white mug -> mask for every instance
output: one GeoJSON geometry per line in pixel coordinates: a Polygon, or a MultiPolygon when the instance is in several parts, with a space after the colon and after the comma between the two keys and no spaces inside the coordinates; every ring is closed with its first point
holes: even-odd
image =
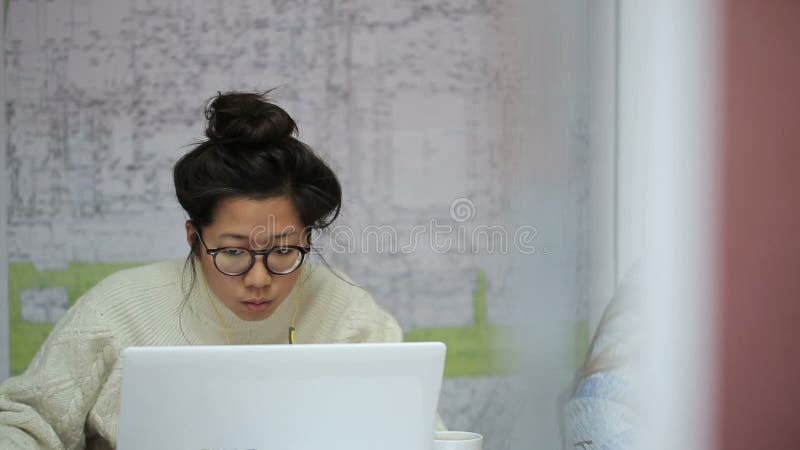
{"type": "Polygon", "coordinates": [[[460,431],[436,431],[434,437],[434,450],[482,450],[483,436],[479,433],[460,431]]]}

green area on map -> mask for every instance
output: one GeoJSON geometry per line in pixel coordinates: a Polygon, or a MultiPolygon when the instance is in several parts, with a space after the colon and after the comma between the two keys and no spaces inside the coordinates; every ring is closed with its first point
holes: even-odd
{"type": "MultiPolygon", "coordinates": [[[[414,342],[425,341],[440,341],[448,344],[445,376],[452,377],[500,375],[513,373],[518,369],[513,362],[517,360],[513,346],[514,341],[510,328],[489,324],[487,320],[487,281],[484,272],[479,270],[473,293],[474,323],[470,326],[425,328],[408,330],[405,334],[406,341],[414,342]]],[[[11,357],[10,364],[12,375],[23,372],[54,326],[49,323],[34,323],[23,321],[21,315],[20,292],[27,289],[62,287],[68,289],[70,306],[86,291],[111,273],[141,264],[70,263],[67,269],[39,271],[30,263],[11,263],[9,267],[9,306],[11,357]]],[[[578,367],[582,362],[588,346],[588,322],[577,322],[575,329],[575,349],[573,367],[578,367]]]]}
{"type": "Polygon", "coordinates": [[[86,291],[108,275],[122,269],[136,266],[141,264],[107,264],[70,263],[66,270],[53,270],[39,271],[30,263],[10,263],[9,268],[9,288],[10,364],[11,374],[15,375],[23,372],[52,329],[54,325],[50,323],[35,323],[24,321],[21,314],[20,294],[22,290],[61,287],[68,289],[70,306],[86,291]]]}
{"type": "MultiPolygon", "coordinates": [[[[517,361],[519,361],[517,344],[518,338],[514,336],[510,327],[492,325],[487,322],[487,284],[485,272],[478,272],[476,287],[473,294],[474,322],[471,326],[461,327],[440,327],[409,330],[405,334],[405,340],[410,342],[441,341],[447,345],[445,376],[453,377],[500,375],[512,374],[519,371],[517,361]]],[[[589,344],[589,325],[587,321],[578,321],[574,327],[573,352],[571,356],[571,366],[575,368],[582,366],[589,344]]]]}
{"type": "Polygon", "coordinates": [[[497,375],[509,374],[515,371],[512,345],[514,340],[509,329],[505,327],[494,326],[487,323],[487,283],[485,275],[481,270],[477,277],[476,287],[473,293],[474,323],[470,326],[460,327],[447,327],[427,328],[410,330],[405,333],[405,340],[410,342],[441,341],[447,345],[445,376],[451,377],[470,376],[497,375]]]}

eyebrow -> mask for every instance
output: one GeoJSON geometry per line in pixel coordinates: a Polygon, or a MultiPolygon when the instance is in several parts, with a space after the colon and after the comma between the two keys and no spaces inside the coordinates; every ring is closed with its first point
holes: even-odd
{"type": "Polygon", "coordinates": [[[234,233],[224,233],[218,236],[219,239],[226,239],[224,238],[239,240],[248,240],[249,238],[248,236],[234,233]]]}

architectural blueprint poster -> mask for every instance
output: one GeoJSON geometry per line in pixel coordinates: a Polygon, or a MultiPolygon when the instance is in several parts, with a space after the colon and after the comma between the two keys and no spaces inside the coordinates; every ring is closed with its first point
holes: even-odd
{"type": "Polygon", "coordinates": [[[54,323],[81,294],[112,271],[157,260],[186,257],[183,213],[175,199],[171,176],[172,164],[202,135],[204,102],[218,91],[276,89],[272,96],[297,119],[301,138],[330,162],[343,181],[345,202],[339,225],[322,242],[324,258],[367,287],[378,303],[399,319],[408,340],[444,340],[449,346],[441,413],[452,428],[480,430],[495,435],[490,448],[505,448],[516,406],[514,369],[502,355],[509,338],[505,325],[511,314],[504,284],[509,268],[507,254],[521,249],[540,259],[558,252],[558,217],[522,227],[506,225],[502,212],[509,199],[504,180],[514,162],[504,157],[497,125],[498,100],[509,96],[501,79],[509,63],[496,53],[505,5],[504,1],[304,1],[76,0],[52,1],[11,0],[7,10],[5,44],[6,169],[10,178],[7,198],[8,288],[12,375],[23,371],[54,323]]]}

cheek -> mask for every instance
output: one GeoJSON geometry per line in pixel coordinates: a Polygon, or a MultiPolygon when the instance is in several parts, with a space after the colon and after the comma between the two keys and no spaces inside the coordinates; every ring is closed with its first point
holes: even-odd
{"type": "Polygon", "coordinates": [[[233,292],[234,294],[238,278],[236,277],[230,277],[222,274],[213,266],[213,262],[209,259],[203,258],[199,264],[202,268],[204,276],[208,284],[209,289],[221,300],[226,304],[233,292]]]}
{"type": "Polygon", "coordinates": [[[284,299],[290,294],[296,283],[298,279],[297,275],[291,274],[294,276],[285,276],[280,279],[276,280],[279,287],[281,297],[284,299]]]}

